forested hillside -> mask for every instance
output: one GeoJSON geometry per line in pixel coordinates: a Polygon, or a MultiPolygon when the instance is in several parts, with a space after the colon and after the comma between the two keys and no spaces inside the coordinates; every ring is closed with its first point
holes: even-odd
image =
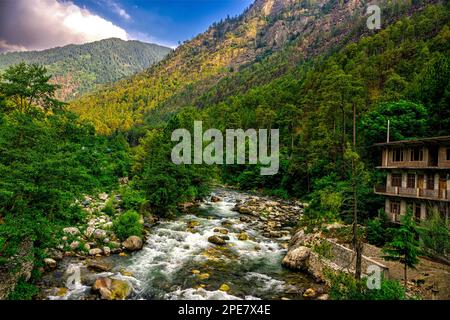
{"type": "MultiPolygon", "coordinates": [[[[313,1],[270,0],[258,0],[241,15],[237,17],[230,17],[213,25],[204,33],[181,45],[162,62],[152,67],[145,72],[119,82],[110,87],[72,103],[72,109],[81,115],[81,118],[92,122],[98,130],[104,133],[127,130],[140,123],[150,110],[155,112],[148,117],[151,122],[164,118],[170,113],[189,105],[204,106],[221,100],[231,95],[245,92],[256,85],[261,85],[279,77],[313,57],[330,52],[373,32],[367,29],[365,16],[366,2],[353,0],[344,2],[323,0],[313,1]]],[[[386,25],[400,17],[411,14],[434,0],[382,2],[383,8],[383,20],[386,25]]]]}
{"type": "Polygon", "coordinates": [[[67,101],[78,97],[82,94],[94,90],[103,84],[112,83],[118,80],[142,71],[164,58],[172,50],[166,47],[135,41],[125,41],[115,38],[79,45],[71,45],[40,51],[18,52],[0,54],[0,72],[10,66],[21,62],[34,63],[46,66],[49,72],[53,75],[52,82],[57,83],[61,86],[56,93],[57,98],[67,101]]]}
{"type": "MultiPolygon", "coordinates": [[[[450,10],[444,5],[432,5],[410,17],[403,18],[378,33],[349,44],[334,52],[319,56],[262,86],[254,86],[244,94],[225,97],[216,103],[208,103],[201,108],[193,106],[183,108],[159,129],[149,130],[136,150],[135,173],[144,190],[152,197],[166,190],[173,198],[165,201],[172,202],[186,192],[187,188],[177,189],[171,179],[177,176],[186,178],[193,174],[182,174],[183,170],[202,172],[195,168],[174,166],[170,165],[170,133],[177,128],[192,129],[193,120],[204,120],[204,128],[216,128],[223,131],[228,128],[280,128],[280,172],[274,176],[265,177],[260,175],[259,166],[224,166],[214,173],[215,177],[244,189],[260,189],[284,197],[292,196],[312,199],[311,214],[334,219],[339,216],[344,219],[348,213],[348,203],[342,202],[348,195],[352,175],[349,171],[350,151],[356,152],[364,167],[364,179],[359,190],[361,216],[366,217],[376,214],[381,205],[372,192],[372,186],[376,183],[377,175],[373,168],[378,162],[376,151],[372,147],[373,143],[383,141],[386,137],[387,118],[391,119],[391,139],[397,140],[402,139],[450,134],[449,93],[450,70],[449,65],[450,10]],[[356,122],[356,149],[349,147],[353,139],[353,114],[356,122]],[[147,186],[157,180],[159,184],[147,186]]],[[[190,180],[193,186],[202,185],[201,180],[197,177],[190,180]]]]}

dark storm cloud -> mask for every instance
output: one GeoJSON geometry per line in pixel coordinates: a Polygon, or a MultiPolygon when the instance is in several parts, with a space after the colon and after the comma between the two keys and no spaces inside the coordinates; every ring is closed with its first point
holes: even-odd
{"type": "Polygon", "coordinates": [[[45,0],[0,0],[0,51],[40,50],[52,47],[66,45],[72,43],[84,43],[112,37],[117,37],[123,39],[129,39],[126,31],[101,17],[92,13],[88,10],[80,7],[69,1],[45,0]]]}

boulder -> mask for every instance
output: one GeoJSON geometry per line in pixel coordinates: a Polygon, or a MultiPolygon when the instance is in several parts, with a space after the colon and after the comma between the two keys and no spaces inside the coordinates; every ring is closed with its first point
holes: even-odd
{"type": "Polygon", "coordinates": [[[211,196],[211,202],[219,202],[223,200],[219,197],[217,196],[216,196],[211,196]]]}
{"type": "Polygon", "coordinates": [[[72,250],[73,250],[77,249],[80,245],[79,241],[74,241],[69,245],[72,250]]]}
{"type": "Polygon", "coordinates": [[[237,209],[238,212],[242,214],[252,214],[253,211],[250,208],[242,206],[239,206],[237,209]]]}
{"type": "Polygon", "coordinates": [[[89,251],[89,255],[93,255],[93,256],[102,254],[102,249],[98,248],[93,248],[95,249],[90,249],[89,251]]]}
{"type": "Polygon", "coordinates": [[[69,234],[74,236],[80,234],[80,230],[76,227],[66,227],[68,228],[64,228],[63,231],[64,233],[69,234]]]}
{"type": "Polygon", "coordinates": [[[204,274],[199,274],[198,277],[200,280],[205,280],[209,278],[211,276],[207,273],[202,273],[204,274]]]}
{"type": "Polygon", "coordinates": [[[93,234],[94,238],[98,239],[102,239],[106,238],[107,234],[108,233],[104,230],[100,229],[96,229],[93,234]]]}
{"type": "Polygon", "coordinates": [[[124,248],[130,251],[134,251],[142,249],[143,245],[143,242],[141,238],[137,236],[129,236],[122,244],[124,248]]]}
{"type": "Polygon", "coordinates": [[[104,245],[103,250],[104,254],[107,256],[109,256],[111,253],[111,249],[109,247],[105,246],[104,245]]]}
{"type": "Polygon", "coordinates": [[[50,269],[55,269],[57,265],[57,263],[54,259],[50,258],[45,258],[44,261],[45,265],[50,269]]]}
{"type": "Polygon", "coordinates": [[[103,201],[109,200],[108,199],[109,197],[107,193],[102,193],[98,195],[98,198],[103,201]]]}
{"type": "Polygon", "coordinates": [[[249,237],[248,237],[247,233],[243,232],[241,232],[238,236],[238,240],[244,241],[248,240],[249,237]]]}
{"type": "Polygon", "coordinates": [[[229,231],[227,229],[223,228],[216,228],[212,231],[220,233],[225,235],[229,233],[229,231]]]}
{"type": "Polygon", "coordinates": [[[125,281],[117,279],[103,278],[98,278],[92,287],[92,290],[99,293],[102,299],[113,300],[123,300],[127,298],[131,293],[131,287],[129,283],[125,281]]]}
{"type": "Polygon", "coordinates": [[[211,235],[208,239],[209,242],[217,245],[225,245],[226,243],[226,241],[222,238],[220,236],[214,235],[212,237],[211,235]]]}
{"type": "Polygon", "coordinates": [[[291,269],[295,269],[300,270],[305,268],[309,258],[311,251],[311,249],[307,247],[300,246],[296,248],[288,251],[282,262],[283,265],[291,269]]]}
{"type": "Polygon", "coordinates": [[[308,298],[310,299],[315,297],[317,295],[316,291],[312,288],[308,288],[303,294],[303,297],[308,298]]]}
{"type": "Polygon", "coordinates": [[[102,261],[94,260],[88,259],[90,260],[86,260],[86,266],[90,269],[95,271],[104,272],[109,271],[112,269],[112,265],[102,261]]]}
{"type": "Polygon", "coordinates": [[[231,289],[230,288],[227,284],[222,284],[219,288],[220,291],[227,292],[231,289]]]}

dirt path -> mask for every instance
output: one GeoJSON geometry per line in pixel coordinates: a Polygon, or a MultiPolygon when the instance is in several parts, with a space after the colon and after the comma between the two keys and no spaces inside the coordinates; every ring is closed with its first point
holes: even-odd
{"type": "MultiPolygon", "coordinates": [[[[423,299],[432,300],[438,299],[441,300],[450,300],[450,266],[422,257],[416,269],[408,269],[408,293],[421,296],[423,299]]],[[[404,272],[403,265],[397,262],[387,261],[382,258],[383,254],[380,248],[374,247],[376,246],[366,245],[364,251],[365,249],[364,255],[372,257],[375,260],[385,265],[389,268],[389,277],[402,281],[404,281],[404,272]]]]}

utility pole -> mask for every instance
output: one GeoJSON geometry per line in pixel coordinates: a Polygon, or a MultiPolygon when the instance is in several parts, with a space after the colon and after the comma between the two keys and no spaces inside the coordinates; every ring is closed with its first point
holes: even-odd
{"type": "Polygon", "coordinates": [[[390,119],[388,119],[387,130],[387,143],[391,142],[390,141],[390,119]]]}

